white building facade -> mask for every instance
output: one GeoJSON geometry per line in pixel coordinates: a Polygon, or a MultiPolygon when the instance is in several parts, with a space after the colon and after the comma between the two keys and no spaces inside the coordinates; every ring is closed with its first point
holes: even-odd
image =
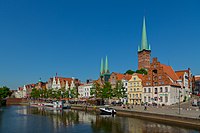
{"type": "Polygon", "coordinates": [[[145,103],[152,104],[154,103],[160,105],[171,105],[179,102],[179,95],[181,98],[181,88],[179,86],[175,86],[168,85],[164,86],[148,87],[143,87],[143,91],[142,102],[145,103]]]}
{"type": "Polygon", "coordinates": [[[88,98],[92,96],[93,96],[95,95],[91,95],[91,90],[93,87],[93,83],[87,83],[80,85],[78,88],[79,98],[88,98]]]}

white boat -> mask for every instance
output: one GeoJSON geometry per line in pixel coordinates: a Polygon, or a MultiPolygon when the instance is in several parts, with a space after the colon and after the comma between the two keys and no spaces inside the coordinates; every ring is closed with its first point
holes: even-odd
{"type": "Polygon", "coordinates": [[[66,103],[63,102],[65,101],[53,101],[55,102],[47,103],[30,103],[30,106],[37,107],[49,108],[61,110],[62,109],[70,109],[71,107],[71,105],[66,103]]]}
{"type": "Polygon", "coordinates": [[[102,115],[112,115],[116,114],[116,110],[107,106],[103,107],[105,108],[99,108],[102,115]]]}

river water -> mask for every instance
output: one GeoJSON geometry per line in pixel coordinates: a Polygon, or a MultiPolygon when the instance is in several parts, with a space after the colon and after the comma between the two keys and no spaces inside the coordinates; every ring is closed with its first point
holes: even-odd
{"type": "Polygon", "coordinates": [[[48,110],[26,106],[8,106],[2,108],[0,112],[0,133],[199,133],[199,131],[194,129],[189,129],[181,127],[174,126],[156,123],[145,120],[138,119],[126,117],[121,117],[117,116],[113,117],[109,116],[102,116],[95,113],[73,110],[66,110],[62,111],[48,110]]]}

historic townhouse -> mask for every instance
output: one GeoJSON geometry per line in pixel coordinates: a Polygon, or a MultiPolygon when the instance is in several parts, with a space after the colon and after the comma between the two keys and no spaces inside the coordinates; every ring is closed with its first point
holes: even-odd
{"type": "Polygon", "coordinates": [[[142,101],[152,104],[153,103],[163,105],[161,104],[169,105],[177,103],[179,101],[179,97],[182,97],[181,89],[181,85],[178,83],[178,79],[179,79],[177,75],[174,71],[171,66],[169,66],[162,64],[159,62],[158,62],[157,58],[153,58],[153,62],[151,64],[149,69],[148,70],[148,74],[144,76],[143,85],[143,94],[142,101]]]}
{"type": "Polygon", "coordinates": [[[48,80],[48,89],[56,89],[54,90],[64,88],[69,89],[67,88],[72,88],[76,87],[75,84],[75,80],[76,79],[72,78],[56,77],[58,76],[51,78],[48,80]]]}
{"type": "Polygon", "coordinates": [[[140,105],[142,102],[142,96],[143,90],[142,86],[143,88],[142,83],[143,76],[144,75],[135,73],[131,76],[133,77],[128,81],[128,102],[129,104],[140,105]]]}
{"type": "Polygon", "coordinates": [[[89,97],[93,96],[95,95],[91,95],[91,90],[93,87],[93,81],[87,81],[86,83],[82,84],[78,87],[79,98],[91,98],[89,97]]]}
{"type": "Polygon", "coordinates": [[[192,90],[190,88],[190,83],[188,83],[192,80],[189,79],[189,72],[188,74],[189,71],[188,70],[190,69],[186,70],[176,71],[176,73],[179,79],[178,81],[181,86],[182,90],[181,88],[181,97],[182,95],[181,100],[183,101],[188,100],[188,99],[190,96],[190,92],[192,92],[192,90]]]}
{"type": "Polygon", "coordinates": [[[195,94],[199,94],[200,92],[200,75],[195,75],[193,78],[193,86],[194,90],[193,93],[195,94]]]}
{"type": "Polygon", "coordinates": [[[120,100],[124,103],[128,102],[127,96],[128,92],[127,93],[128,87],[128,82],[131,78],[132,76],[128,74],[122,74],[114,72],[112,72],[110,76],[109,82],[111,83],[111,86],[113,90],[116,86],[116,85],[119,81],[122,82],[124,90],[123,90],[125,93],[125,97],[124,97],[120,100]]]}

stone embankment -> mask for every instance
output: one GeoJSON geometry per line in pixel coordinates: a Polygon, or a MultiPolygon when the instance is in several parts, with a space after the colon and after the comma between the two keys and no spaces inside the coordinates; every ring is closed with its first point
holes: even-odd
{"type": "MultiPolygon", "coordinates": [[[[200,112],[198,112],[192,116],[191,114],[187,116],[188,115],[183,114],[181,115],[179,114],[175,111],[174,110],[158,109],[155,108],[155,110],[147,108],[149,109],[146,111],[145,111],[140,108],[130,109],[126,109],[119,107],[112,107],[115,108],[117,112],[117,116],[133,117],[135,118],[144,119],[156,122],[163,123],[171,125],[176,125],[193,128],[200,130],[200,118],[197,116],[196,115],[200,112]],[[171,111],[175,112],[174,114],[169,112],[171,112],[171,111]],[[157,110],[159,111],[154,111],[157,110]]],[[[78,110],[93,111],[100,112],[99,108],[101,107],[99,106],[95,106],[77,105],[72,105],[72,109],[78,110]]],[[[190,113],[192,112],[187,112],[190,113]]]]}
{"type": "Polygon", "coordinates": [[[20,98],[7,98],[6,100],[6,104],[8,105],[17,104],[15,105],[21,104],[19,105],[23,104],[21,105],[25,104],[25,105],[29,103],[30,102],[26,99],[20,98]]]}

